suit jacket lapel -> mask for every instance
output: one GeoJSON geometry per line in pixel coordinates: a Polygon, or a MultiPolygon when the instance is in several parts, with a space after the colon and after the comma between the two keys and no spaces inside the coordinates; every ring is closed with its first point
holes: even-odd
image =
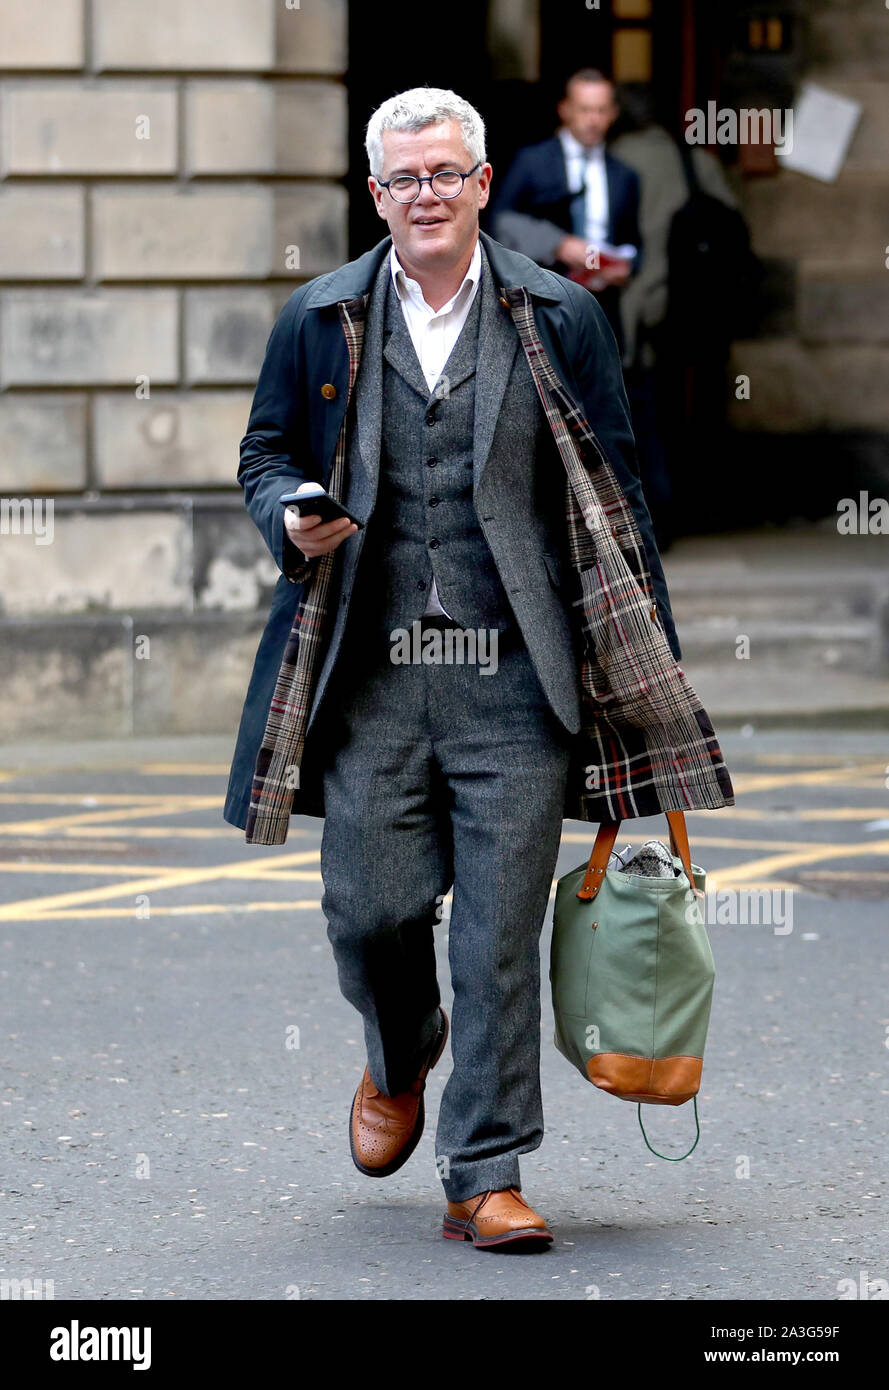
{"type": "Polygon", "coordinates": [[[391,276],[389,258],[387,254],[382,260],[370,294],[365,324],[360,366],[355,385],[356,399],[355,415],[360,453],[367,474],[369,505],[373,506],[378,484],[382,423],[382,354],[383,350],[387,278],[391,276]]]}
{"type": "Polygon", "coordinates": [[[484,249],[482,253],[481,311],[477,359],[485,368],[477,373],[475,401],[473,450],[473,499],[478,500],[486,464],[490,453],[502,402],[515,356],[520,346],[518,334],[509,312],[501,303],[484,249]]]}

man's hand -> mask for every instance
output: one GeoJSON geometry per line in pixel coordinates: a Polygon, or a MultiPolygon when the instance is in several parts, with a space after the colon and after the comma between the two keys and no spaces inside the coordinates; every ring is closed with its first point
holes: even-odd
{"type": "Polygon", "coordinates": [[[589,253],[591,249],[583,238],[575,235],[566,235],[556,249],[556,259],[574,270],[584,270],[590,268],[587,263],[589,253]]]}
{"type": "Polygon", "coordinates": [[[357,531],[358,527],[346,518],[342,517],[323,524],[319,515],[301,516],[296,508],[287,506],[284,513],[284,524],[288,536],[308,560],[332,551],[346,538],[357,531]]]}

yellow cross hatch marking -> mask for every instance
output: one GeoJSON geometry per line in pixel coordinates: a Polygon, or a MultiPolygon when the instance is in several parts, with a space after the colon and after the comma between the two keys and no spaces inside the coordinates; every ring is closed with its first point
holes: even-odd
{"type": "MultiPolygon", "coordinates": [[[[52,895],[10,903],[0,907],[0,920],[32,920],[45,911],[83,905],[126,896],[136,896],[218,879],[250,879],[254,874],[255,865],[250,861],[231,864],[171,870],[161,870],[147,876],[101,887],[52,895]]],[[[294,866],[319,859],[320,850],[309,850],[281,857],[276,860],[276,867],[294,866]]]]}

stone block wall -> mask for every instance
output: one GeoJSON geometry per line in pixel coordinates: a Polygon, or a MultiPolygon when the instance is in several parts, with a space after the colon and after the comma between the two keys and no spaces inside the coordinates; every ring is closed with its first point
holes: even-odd
{"type": "MultiPolygon", "coordinates": [[[[732,423],[740,432],[790,436],[821,432],[870,442],[865,449],[878,466],[883,453],[889,487],[889,397],[885,385],[889,368],[889,11],[880,0],[807,0],[799,7],[806,60],[804,77],[861,102],[863,114],[838,181],[828,184],[784,169],[774,177],[749,179],[743,196],[756,250],[778,267],[783,303],[760,338],[735,344],[731,373],[751,376],[751,399],[731,402],[732,423]]],[[[843,478],[838,478],[839,496],[843,495],[843,478]]],[[[847,466],[855,455],[845,453],[847,466]]]]}
{"type": "Polygon", "coordinates": [[[275,568],[247,515],[234,477],[255,381],[273,320],[294,286],[347,260],[347,0],[0,0],[0,500],[0,630],[6,673],[0,693],[0,739],[58,729],[58,720],[86,735],[234,726],[275,568]],[[40,508],[53,500],[53,539],[39,536],[40,508]],[[159,637],[146,663],[134,656],[135,636],[159,637]],[[231,673],[206,700],[212,660],[231,673]]]}

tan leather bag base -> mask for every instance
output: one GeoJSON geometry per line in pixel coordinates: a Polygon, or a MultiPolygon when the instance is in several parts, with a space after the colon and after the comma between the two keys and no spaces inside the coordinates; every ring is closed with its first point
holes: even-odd
{"type": "Polygon", "coordinates": [[[643,1058],[617,1053],[600,1053],[589,1058],[585,1064],[590,1081],[599,1088],[619,1098],[635,1102],[657,1103],[676,1105],[685,1103],[697,1094],[700,1086],[703,1059],[689,1056],[680,1056],[657,1059],[643,1058]]]}

